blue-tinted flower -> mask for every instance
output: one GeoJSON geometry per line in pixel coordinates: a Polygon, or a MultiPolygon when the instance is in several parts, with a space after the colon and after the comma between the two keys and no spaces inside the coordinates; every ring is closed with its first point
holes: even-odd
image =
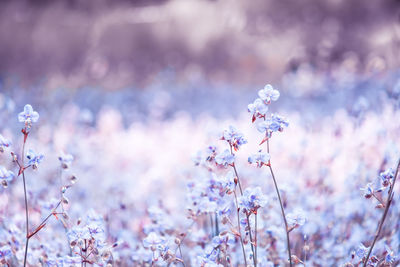
{"type": "Polygon", "coordinates": [[[213,248],[216,248],[223,244],[227,245],[232,244],[233,246],[235,242],[235,238],[233,234],[227,233],[225,232],[213,237],[212,241],[211,242],[213,248]]]}
{"type": "Polygon", "coordinates": [[[220,165],[226,166],[230,165],[234,163],[235,157],[227,148],[224,152],[217,154],[217,156],[215,158],[215,162],[220,165]]]}
{"type": "Polygon", "coordinates": [[[288,214],[287,216],[287,220],[288,224],[294,227],[296,227],[304,225],[306,218],[304,214],[304,211],[300,210],[297,210],[293,212],[288,214]]]}
{"type": "Polygon", "coordinates": [[[280,95],[279,91],[274,89],[271,84],[266,84],[265,87],[258,92],[259,97],[268,104],[272,101],[276,101],[278,100],[280,95]]]}
{"type": "Polygon", "coordinates": [[[0,136],[0,152],[4,152],[4,148],[7,147],[8,147],[12,144],[11,141],[8,140],[1,135],[0,136]]]}
{"type": "Polygon", "coordinates": [[[223,135],[222,140],[226,140],[235,150],[238,150],[240,146],[247,143],[247,141],[243,136],[235,127],[231,126],[229,126],[229,129],[225,130],[223,133],[223,135]]]}
{"type": "Polygon", "coordinates": [[[260,122],[257,126],[258,131],[262,133],[266,133],[269,135],[273,132],[283,131],[283,129],[289,125],[288,121],[284,118],[278,115],[274,114],[272,116],[264,121],[260,122]]]}
{"type": "Polygon", "coordinates": [[[207,147],[206,150],[206,159],[207,161],[211,161],[215,158],[216,152],[216,147],[211,145],[207,147]]]}
{"type": "Polygon", "coordinates": [[[80,240],[88,240],[91,238],[89,230],[85,227],[80,227],[76,226],[76,227],[71,228],[67,233],[68,240],[70,241],[71,247],[75,246],[80,240]]]}
{"type": "Polygon", "coordinates": [[[254,188],[248,188],[243,192],[243,196],[240,197],[239,204],[240,207],[243,211],[256,213],[258,209],[259,208],[265,206],[267,203],[267,199],[266,195],[263,194],[260,187],[256,187],[254,188]]]}
{"type": "Polygon", "coordinates": [[[35,169],[37,168],[39,164],[43,161],[44,157],[44,155],[42,154],[38,154],[34,151],[31,149],[29,149],[26,156],[28,159],[28,165],[30,165],[35,169]]]}
{"type": "Polygon", "coordinates": [[[61,152],[61,154],[58,158],[61,163],[61,164],[64,169],[68,168],[70,164],[71,164],[74,159],[74,157],[70,154],[66,154],[63,152],[61,152]]]}
{"type": "Polygon", "coordinates": [[[203,151],[198,151],[196,155],[192,158],[195,165],[196,166],[198,166],[207,162],[213,162],[215,158],[216,154],[216,150],[217,150],[215,146],[210,145],[203,151]]]}
{"type": "Polygon", "coordinates": [[[5,245],[0,247],[0,260],[6,260],[10,258],[12,254],[11,248],[7,245],[5,245]]]}
{"type": "Polygon", "coordinates": [[[95,223],[91,223],[87,225],[87,228],[92,238],[93,238],[97,240],[101,241],[105,239],[105,231],[101,224],[95,223]]]}
{"type": "Polygon", "coordinates": [[[385,246],[386,252],[387,253],[385,257],[385,262],[388,263],[394,263],[395,259],[396,261],[397,256],[395,256],[393,251],[387,246],[385,246]]]}
{"type": "Polygon", "coordinates": [[[33,110],[32,106],[29,104],[28,104],[24,106],[24,111],[20,113],[19,112],[18,118],[19,122],[24,122],[26,126],[31,126],[31,124],[37,122],[39,118],[39,113],[33,110]]]}
{"type": "Polygon", "coordinates": [[[257,165],[257,167],[262,167],[263,165],[267,165],[269,164],[270,156],[268,153],[262,152],[260,149],[258,152],[252,155],[248,158],[248,162],[251,164],[256,163],[257,165]]]}
{"type": "Polygon", "coordinates": [[[268,106],[262,99],[258,98],[254,101],[254,102],[248,105],[248,112],[250,112],[253,116],[253,123],[257,117],[264,117],[266,114],[268,110],[268,106]]]}
{"type": "Polygon", "coordinates": [[[372,197],[374,193],[373,185],[372,183],[368,183],[364,188],[360,188],[361,191],[363,191],[365,199],[366,197],[367,199],[372,197]]]}
{"type": "Polygon", "coordinates": [[[12,180],[15,176],[13,172],[6,169],[5,167],[1,166],[0,167],[0,179],[3,186],[3,187],[7,187],[9,182],[13,181],[12,180]]]}
{"type": "Polygon", "coordinates": [[[163,237],[154,232],[151,232],[143,241],[143,246],[146,248],[150,248],[152,246],[156,246],[164,244],[165,240],[163,237]]]}
{"type": "Polygon", "coordinates": [[[391,179],[395,178],[394,177],[394,172],[392,168],[390,168],[385,171],[380,173],[379,177],[381,180],[383,186],[386,187],[391,183],[391,179]]]}
{"type": "Polygon", "coordinates": [[[360,244],[358,248],[356,249],[355,254],[361,259],[365,257],[366,257],[369,248],[364,246],[363,244],[360,244]]]}

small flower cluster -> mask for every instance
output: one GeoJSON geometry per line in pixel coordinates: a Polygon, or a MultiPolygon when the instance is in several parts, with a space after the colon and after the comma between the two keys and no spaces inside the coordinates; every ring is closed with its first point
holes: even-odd
{"type": "Polygon", "coordinates": [[[269,164],[270,159],[270,155],[267,153],[261,151],[263,150],[259,150],[258,152],[252,155],[248,158],[248,162],[251,164],[255,163],[257,166],[258,167],[260,168],[265,165],[268,166],[269,164]]]}
{"type": "Polygon", "coordinates": [[[253,188],[246,188],[242,195],[239,199],[239,206],[243,212],[250,214],[250,213],[257,214],[257,210],[262,207],[263,207],[267,204],[268,200],[266,196],[262,193],[262,191],[260,187],[257,187],[253,188]]]}
{"type": "MultiPolygon", "coordinates": [[[[392,185],[392,181],[394,177],[394,172],[392,168],[390,168],[380,173],[376,180],[377,181],[367,183],[365,187],[359,189],[363,192],[364,197],[368,199],[372,197],[378,198],[377,199],[381,202],[382,202],[379,195],[377,195],[377,193],[381,193],[385,190],[392,185]]],[[[383,207],[382,204],[381,207],[383,207]]]]}
{"type": "Polygon", "coordinates": [[[214,173],[209,173],[203,180],[196,182],[192,182],[188,183],[188,197],[191,204],[189,210],[194,214],[208,213],[224,215],[228,215],[231,211],[231,200],[228,195],[232,193],[234,189],[235,185],[234,176],[232,172],[227,173],[229,174],[218,176],[214,173]]]}
{"type": "Polygon", "coordinates": [[[39,113],[33,110],[32,106],[29,104],[28,104],[24,106],[24,110],[18,114],[18,118],[19,122],[23,122],[28,129],[31,128],[32,124],[37,122],[39,119],[39,113]]]}
{"type": "Polygon", "coordinates": [[[39,153],[36,153],[34,150],[30,149],[29,150],[26,155],[26,156],[28,160],[28,164],[30,167],[31,165],[33,169],[37,169],[39,165],[43,160],[44,159],[44,155],[39,153]]]}
{"type": "Polygon", "coordinates": [[[267,117],[268,105],[271,104],[271,101],[277,101],[280,95],[279,91],[275,89],[268,83],[265,87],[258,92],[259,97],[252,103],[248,105],[248,110],[252,115],[252,122],[255,122],[258,117],[264,120],[257,125],[258,132],[265,133],[265,138],[262,142],[263,144],[269,137],[270,139],[273,132],[283,131],[283,129],[289,125],[288,121],[284,118],[276,114],[273,114],[269,117],[267,117]]]}
{"type": "Polygon", "coordinates": [[[252,120],[253,122],[258,118],[265,118],[268,110],[268,106],[271,102],[272,101],[276,101],[279,99],[280,95],[279,91],[274,89],[270,84],[266,84],[264,88],[259,91],[258,94],[259,98],[258,98],[252,103],[248,105],[248,110],[252,115],[253,116],[252,120]]]}
{"type": "Polygon", "coordinates": [[[228,126],[230,127],[226,130],[224,130],[223,135],[221,139],[227,141],[230,146],[234,148],[235,152],[236,151],[243,145],[247,143],[247,141],[244,137],[243,134],[238,131],[235,127],[231,126],[228,126]]]}
{"type": "Polygon", "coordinates": [[[92,210],[88,212],[85,222],[78,220],[75,226],[70,229],[67,233],[67,235],[72,251],[77,255],[79,255],[79,262],[92,264],[105,265],[113,262],[112,251],[110,250],[117,245],[108,246],[106,240],[105,224],[103,218],[92,210]]]}

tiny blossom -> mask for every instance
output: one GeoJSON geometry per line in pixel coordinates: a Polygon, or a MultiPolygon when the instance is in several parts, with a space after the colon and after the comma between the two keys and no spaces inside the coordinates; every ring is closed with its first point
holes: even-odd
{"type": "Polygon", "coordinates": [[[66,154],[63,152],[61,152],[61,154],[58,158],[61,163],[61,164],[63,168],[68,168],[70,164],[71,164],[74,159],[74,157],[70,154],[66,154]]]}
{"type": "Polygon", "coordinates": [[[223,244],[227,245],[231,244],[234,245],[234,243],[235,237],[231,234],[228,233],[224,234],[220,234],[214,237],[213,238],[211,242],[213,247],[215,248],[223,244]]]}
{"type": "Polygon", "coordinates": [[[26,126],[29,126],[33,123],[37,122],[39,118],[39,113],[33,110],[32,106],[29,104],[28,104],[24,106],[24,111],[19,113],[18,118],[19,122],[24,122],[26,126]]]}
{"type": "Polygon", "coordinates": [[[306,218],[304,214],[304,211],[300,210],[296,210],[295,212],[291,213],[288,214],[287,217],[288,224],[293,226],[295,227],[304,225],[306,218]]]}
{"type": "Polygon", "coordinates": [[[382,183],[383,186],[385,187],[389,185],[392,178],[393,180],[394,176],[394,172],[392,168],[390,168],[385,171],[380,173],[379,178],[381,179],[382,183]]]}
{"type": "Polygon", "coordinates": [[[0,247],[0,260],[5,259],[7,259],[11,257],[12,253],[11,248],[7,245],[5,245],[0,247]]]}
{"type": "Polygon", "coordinates": [[[1,166],[0,167],[0,176],[1,182],[4,187],[7,187],[8,184],[14,177],[15,176],[13,172],[6,169],[5,167],[1,166]]]}
{"type": "Polygon", "coordinates": [[[262,167],[263,165],[267,165],[269,164],[270,156],[268,153],[262,152],[262,150],[259,150],[258,152],[252,155],[248,158],[248,162],[251,164],[256,163],[257,165],[257,167],[262,167]]]}
{"type": "Polygon", "coordinates": [[[8,147],[12,144],[11,141],[10,141],[5,138],[0,134],[0,152],[4,152],[4,147],[8,147]]]}
{"type": "Polygon", "coordinates": [[[257,126],[258,131],[263,133],[267,132],[269,134],[273,132],[283,131],[283,129],[289,125],[288,121],[284,118],[278,115],[274,114],[272,116],[264,121],[260,122],[257,126]]]}
{"type": "Polygon", "coordinates": [[[72,228],[67,232],[67,236],[71,244],[75,244],[80,240],[86,240],[90,239],[90,234],[87,228],[85,227],[79,227],[77,226],[72,228]]]}
{"type": "Polygon", "coordinates": [[[258,98],[257,98],[254,102],[248,105],[248,112],[250,112],[253,116],[253,122],[256,118],[257,117],[264,117],[266,114],[268,110],[268,106],[267,105],[262,99],[258,98]]]}
{"type": "Polygon", "coordinates": [[[364,246],[363,244],[360,244],[356,251],[355,252],[356,255],[361,259],[365,257],[366,257],[369,248],[364,246]]]}
{"type": "Polygon", "coordinates": [[[35,170],[42,161],[43,161],[44,157],[44,155],[42,154],[38,154],[34,151],[31,149],[28,150],[26,157],[27,157],[29,161],[28,162],[29,165],[33,165],[32,166],[35,170]]]}
{"type": "Polygon", "coordinates": [[[149,247],[161,245],[165,242],[165,239],[156,233],[155,232],[151,232],[143,241],[143,246],[146,248],[151,248],[149,247]]]}
{"type": "Polygon", "coordinates": [[[360,188],[361,191],[363,191],[365,199],[366,198],[371,198],[373,196],[374,192],[373,185],[372,183],[368,183],[364,188],[360,188]]]}
{"type": "Polygon", "coordinates": [[[206,148],[206,161],[211,161],[215,158],[216,152],[216,147],[211,145],[206,148]]]}
{"type": "Polygon", "coordinates": [[[217,154],[216,158],[215,156],[215,161],[217,164],[225,166],[230,165],[234,163],[235,157],[227,148],[224,152],[217,154]]]}
{"type": "Polygon", "coordinates": [[[235,127],[231,126],[229,126],[229,129],[225,130],[223,133],[223,135],[222,140],[226,140],[235,150],[237,150],[241,147],[240,146],[247,143],[247,141],[243,136],[235,127]]]}
{"type": "Polygon", "coordinates": [[[385,246],[386,252],[387,253],[385,257],[385,262],[388,263],[394,263],[395,259],[396,261],[397,256],[395,256],[393,251],[387,246],[385,246]]]}
{"type": "Polygon", "coordinates": [[[259,97],[264,101],[269,104],[272,101],[277,101],[278,100],[280,95],[279,91],[274,89],[271,84],[266,84],[265,87],[258,92],[259,97]]]}
{"type": "Polygon", "coordinates": [[[217,150],[215,146],[210,145],[203,151],[198,151],[196,154],[192,159],[196,167],[197,166],[198,166],[202,164],[202,163],[211,162],[213,161],[216,155],[216,150],[217,150]]]}
{"type": "Polygon", "coordinates": [[[258,209],[259,208],[265,206],[267,203],[267,198],[262,192],[260,187],[256,187],[254,188],[248,188],[243,192],[243,196],[241,196],[239,202],[239,206],[246,212],[251,212],[256,213],[258,209]]]}

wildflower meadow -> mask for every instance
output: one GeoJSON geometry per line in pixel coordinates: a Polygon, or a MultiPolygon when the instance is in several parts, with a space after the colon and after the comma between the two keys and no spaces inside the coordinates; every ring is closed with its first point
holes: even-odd
{"type": "Polygon", "coordinates": [[[328,1],[170,0],[82,0],[42,1],[0,1],[0,266],[9,267],[292,267],[400,267],[400,122],[399,1],[332,0],[328,1]]]}
{"type": "Polygon", "coordinates": [[[398,263],[399,233],[397,179],[399,168],[399,148],[396,141],[400,125],[395,118],[400,114],[397,106],[387,97],[388,104],[378,113],[365,111],[364,116],[338,112],[335,116],[314,122],[314,130],[306,129],[299,114],[291,112],[283,115],[270,111],[283,96],[272,85],[268,84],[259,90],[254,90],[254,101],[243,107],[243,113],[239,118],[222,122],[211,118],[202,118],[195,122],[179,116],[167,122],[133,124],[125,129],[118,123],[120,116],[117,111],[103,113],[93,127],[82,120],[82,110],[71,105],[56,115],[61,121],[53,126],[39,108],[26,104],[20,112],[2,111],[7,123],[1,130],[1,265],[7,266],[308,266],[394,266],[398,263]]]}

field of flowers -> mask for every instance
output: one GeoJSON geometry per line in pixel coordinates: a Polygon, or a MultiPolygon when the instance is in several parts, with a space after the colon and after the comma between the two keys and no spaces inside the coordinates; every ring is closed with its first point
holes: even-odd
{"type": "MultiPolygon", "coordinates": [[[[0,266],[11,266],[243,266],[397,266],[400,246],[400,219],[399,186],[396,182],[400,161],[400,111],[399,107],[400,87],[400,83],[374,96],[358,97],[349,109],[338,108],[328,112],[322,107],[314,108],[312,120],[306,118],[308,99],[302,98],[285,102],[285,95],[270,84],[251,91],[251,102],[240,107],[237,116],[216,117],[205,113],[195,116],[180,111],[166,118],[161,115],[166,94],[154,94],[150,107],[152,117],[127,123],[121,109],[108,106],[95,113],[81,106],[69,103],[53,109],[20,101],[15,102],[5,94],[0,96],[0,177],[2,185],[0,192],[0,266]],[[290,107],[300,101],[307,101],[300,111],[290,107]],[[284,108],[278,108],[281,102],[286,104],[284,108]]],[[[229,102],[219,104],[229,109],[229,102]]]]}

